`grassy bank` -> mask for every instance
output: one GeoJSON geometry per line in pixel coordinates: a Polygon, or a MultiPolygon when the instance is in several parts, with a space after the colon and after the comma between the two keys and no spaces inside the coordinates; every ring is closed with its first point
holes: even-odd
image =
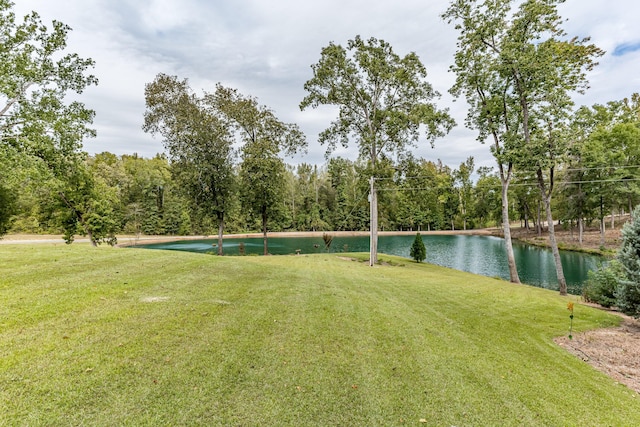
{"type": "MultiPolygon", "coordinates": [[[[568,300],[552,292],[396,258],[388,265],[373,267],[332,255],[255,257],[219,257],[189,253],[40,244],[42,245],[0,245],[0,425],[400,425],[461,426],[640,425],[640,397],[553,344],[552,337],[569,333],[568,300]]],[[[573,331],[617,324],[618,318],[578,304],[573,331]]]]}

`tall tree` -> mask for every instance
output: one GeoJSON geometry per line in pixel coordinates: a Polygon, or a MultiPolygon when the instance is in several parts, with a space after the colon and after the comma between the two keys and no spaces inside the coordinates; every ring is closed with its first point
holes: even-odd
{"type": "Polygon", "coordinates": [[[259,139],[254,142],[246,144],[242,150],[242,162],[239,173],[241,201],[246,213],[259,218],[263,235],[263,254],[268,256],[268,237],[269,221],[280,215],[284,197],[283,191],[284,187],[285,167],[283,160],[279,156],[278,146],[271,139],[259,139]]]}
{"type": "MultiPolygon", "coordinates": [[[[71,199],[71,193],[84,190],[69,185],[84,183],[82,187],[86,189],[87,179],[76,180],[74,174],[67,173],[69,169],[83,169],[86,156],[81,150],[83,138],[95,136],[95,131],[88,127],[93,121],[94,113],[78,101],[68,102],[68,95],[72,93],[81,94],[86,87],[97,84],[97,78],[85,72],[95,64],[91,59],[84,59],[73,53],[65,53],[70,28],[61,22],[52,21],[52,29],[43,24],[38,14],[34,11],[19,22],[12,11],[13,2],[5,0],[0,0],[0,90],[0,164],[4,163],[6,156],[30,156],[36,158],[46,169],[51,177],[59,181],[58,194],[62,201],[71,199]]],[[[85,195],[97,193],[88,190],[85,195]]],[[[73,212],[77,212],[77,207],[71,208],[73,212]]],[[[90,227],[86,232],[91,233],[90,227]]]]}
{"type": "Polygon", "coordinates": [[[438,180],[436,166],[431,162],[408,155],[398,164],[397,185],[398,189],[397,224],[400,229],[417,230],[428,230],[440,228],[441,219],[439,197],[437,185],[438,180]]]}
{"type": "MultiPolygon", "coordinates": [[[[339,107],[338,117],[319,137],[321,144],[327,144],[327,154],[331,153],[338,143],[347,148],[351,138],[355,138],[361,157],[369,161],[375,178],[378,161],[384,156],[402,154],[419,141],[421,127],[425,128],[424,136],[432,143],[436,137],[443,136],[456,124],[446,110],[439,110],[432,100],[440,96],[426,80],[427,72],[416,53],[410,53],[402,57],[396,54],[389,43],[373,38],[365,40],[358,36],[347,42],[346,48],[333,43],[322,49],[319,63],[312,65],[313,77],[303,86],[308,93],[299,106],[303,110],[309,107],[316,108],[322,105],[334,105],[339,107]]],[[[377,225],[372,230],[374,237],[371,264],[375,263],[377,225]]],[[[371,206],[375,209],[377,202],[376,187],[371,185],[371,206]]],[[[377,216],[377,212],[372,212],[372,216],[377,216]]]]}
{"type": "Polygon", "coordinates": [[[458,169],[454,171],[454,177],[458,192],[459,198],[459,212],[462,218],[463,224],[463,229],[466,231],[469,214],[470,213],[473,194],[472,195],[473,184],[471,180],[471,175],[475,172],[474,157],[469,157],[465,162],[461,163],[458,169]]]}
{"type": "Polygon", "coordinates": [[[557,169],[565,163],[568,153],[570,137],[568,133],[568,123],[573,103],[571,96],[573,91],[584,92],[587,87],[586,71],[591,70],[596,64],[595,59],[604,53],[594,45],[587,43],[589,39],[560,40],[567,35],[561,28],[562,18],[558,15],[556,1],[532,1],[530,6],[519,11],[514,20],[526,24],[533,22],[540,22],[540,30],[529,34],[525,31],[518,31],[518,34],[528,35],[528,40],[512,47],[506,56],[513,63],[510,68],[521,110],[529,115],[528,121],[531,131],[525,133],[523,154],[520,158],[522,168],[535,171],[537,182],[545,209],[550,243],[555,261],[559,291],[563,296],[568,292],[555,234],[551,204],[557,169]],[[546,34],[548,38],[541,42],[542,36],[546,34]],[[525,54],[513,52],[526,50],[525,54]]]}
{"type": "MultiPolygon", "coordinates": [[[[557,133],[557,121],[564,120],[571,105],[570,92],[584,90],[586,86],[585,72],[595,65],[594,58],[602,53],[597,47],[587,44],[588,39],[564,39],[566,35],[561,27],[562,20],[556,7],[565,0],[528,0],[520,2],[512,0],[454,0],[442,17],[454,23],[460,32],[453,70],[458,78],[451,91],[456,96],[464,95],[470,105],[467,124],[479,130],[479,139],[484,142],[490,135],[493,140],[492,151],[498,163],[503,195],[503,221],[511,281],[519,282],[511,245],[508,211],[508,189],[515,161],[522,159],[533,160],[527,153],[536,157],[536,172],[541,192],[550,196],[553,186],[545,178],[543,172],[557,166],[560,140],[557,133]]],[[[558,256],[556,258],[561,294],[566,292],[558,256]]],[[[546,176],[553,177],[552,171],[546,176]]]]}
{"type": "Polygon", "coordinates": [[[114,189],[109,188],[94,175],[86,163],[69,162],[65,165],[59,165],[57,176],[52,189],[54,193],[53,206],[57,206],[61,213],[59,217],[64,233],[64,238],[67,244],[73,243],[75,234],[87,235],[92,245],[96,246],[100,243],[107,243],[112,246],[117,243],[116,233],[119,229],[118,215],[116,211],[117,199],[114,189]]]}
{"type": "Polygon", "coordinates": [[[585,216],[599,219],[601,245],[605,245],[605,214],[615,206],[617,198],[615,189],[618,183],[612,182],[612,178],[616,172],[615,164],[611,162],[607,135],[618,119],[615,106],[612,102],[607,105],[595,105],[591,107],[581,107],[574,113],[571,126],[573,135],[569,159],[569,169],[566,176],[570,184],[564,183],[565,187],[569,190],[573,189],[572,198],[568,200],[570,206],[577,208],[579,215],[584,212],[585,216]]]}
{"type": "Polygon", "coordinates": [[[229,130],[214,108],[209,104],[207,96],[199,97],[192,92],[186,79],[180,81],[177,76],[169,76],[161,73],[157,75],[153,82],[146,85],[145,90],[146,107],[143,129],[153,134],[160,134],[164,139],[164,143],[174,164],[174,172],[196,206],[215,215],[218,227],[218,254],[223,255],[223,237],[226,213],[234,193],[233,152],[233,140],[229,130]]]}
{"type": "Polygon", "coordinates": [[[334,230],[339,230],[343,231],[356,230],[360,231],[367,229],[368,211],[366,204],[366,196],[368,189],[367,183],[359,172],[364,167],[344,158],[337,157],[329,160],[327,168],[331,187],[335,193],[335,206],[332,221],[334,230]]]}
{"type": "Polygon", "coordinates": [[[259,105],[255,98],[244,96],[234,89],[217,84],[215,92],[206,96],[207,102],[224,116],[226,123],[234,129],[243,145],[242,150],[242,163],[240,171],[240,179],[242,183],[243,200],[248,208],[260,216],[262,225],[264,248],[264,254],[268,255],[268,241],[267,234],[269,217],[283,204],[283,193],[285,174],[285,165],[280,157],[280,153],[292,155],[301,150],[305,150],[307,143],[304,135],[295,124],[288,124],[279,120],[273,111],[264,106],[259,105]]]}
{"type": "MultiPolygon", "coordinates": [[[[585,218],[596,218],[592,194],[595,187],[594,183],[589,181],[602,181],[600,177],[594,176],[601,171],[597,169],[592,169],[586,164],[590,154],[587,148],[588,139],[596,124],[595,114],[588,108],[583,106],[577,109],[573,114],[570,121],[570,132],[572,136],[569,143],[567,158],[561,186],[561,195],[568,220],[576,222],[578,229],[578,238],[579,244],[583,244],[583,235],[585,228],[585,218]]],[[[601,244],[604,245],[604,231],[601,227],[601,244]]],[[[601,182],[596,183],[601,186],[601,182]]],[[[601,218],[601,226],[603,218],[601,218]]]]}
{"type": "Polygon", "coordinates": [[[301,231],[316,231],[331,230],[330,226],[325,220],[323,216],[327,207],[327,191],[326,174],[316,166],[303,163],[296,166],[295,187],[297,197],[291,200],[294,211],[292,214],[294,229],[301,231]]]}
{"type": "Polygon", "coordinates": [[[501,193],[501,184],[500,179],[491,167],[480,167],[477,172],[479,176],[475,188],[475,194],[474,215],[481,226],[487,227],[491,223],[499,226],[502,220],[501,193]]]}

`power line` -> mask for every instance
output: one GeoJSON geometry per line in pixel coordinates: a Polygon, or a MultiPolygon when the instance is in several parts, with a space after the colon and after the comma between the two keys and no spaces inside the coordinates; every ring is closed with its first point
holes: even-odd
{"type": "MultiPolygon", "coordinates": [[[[557,181],[555,185],[570,184],[602,183],[617,183],[636,182],[640,181],[640,178],[634,178],[630,179],[619,179],[597,180],[571,181],[557,181]]],[[[386,188],[378,188],[377,191],[419,191],[432,190],[438,186],[433,186],[431,187],[408,187],[386,188]]],[[[530,182],[532,183],[510,183],[509,187],[526,187],[537,186],[537,183],[530,182]]],[[[480,184],[475,186],[475,188],[501,188],[501,185],[480,184]]]]}
{"type": "Polygon", "coordinates": [[[561,169],[564,171],[583,171],[596,170],[625,169],[629,169],[640,168],[640,165],[628,165],[626,166],[603,166],[599,167],[583,168],[575,168],[561,169]]]}
{"type": "MultiPolygon", "coordinates": [[[[558,169],[555,171],[560,172],[579,171],[602,170],[607,170],[616,169],[614,170],[635,169],[640,168],[640,165],[627,165],[625,166],[607,166],[587,168],[578,168],[558,169]]],[[[406,180],[413,179],[430,179],[433,177],[427,176],[409,176],[405,177],[400,178],[406,180]]],[[[393,177],[374,177],[374,181],[392,181],[398,179],[393,177]]]]}

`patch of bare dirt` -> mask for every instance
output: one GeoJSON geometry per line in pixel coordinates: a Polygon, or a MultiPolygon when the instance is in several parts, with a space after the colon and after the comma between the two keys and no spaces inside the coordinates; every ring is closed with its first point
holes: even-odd
{"type": "Polygon", "coordinates": [[[608,375],[618,382],[625,385],[640,394],[640,320],[622,315],[623,319],[621,327],[601,329],[575,334],[571,340],[567,336],[554,339],[556,343],[595,368],[608,375]]]}
{"type": "MultiPolygon", "coordinates": [[[[603,249],[614,253],[619,247],[621,243],[621,231],[622,225],[618,224],[614,230],[610,228],[605,231],[604,242],[598,229],[591,228],[584,231],[582,237],[582,242],[577,230],[567,230],[556,226],[555,234],[557,243],[561,249],[579,250],[600,252],[603,249]]],[[[529,229],[518,227],[512,227],[511,232],[512,238],[531,244],[541,246],[550,246],[548,233],[545,228],[540,235],[533,229],[529,229]]],[[[501,229],[495,229],[494,234],[500,236],[503,234],[501,229]]]]}

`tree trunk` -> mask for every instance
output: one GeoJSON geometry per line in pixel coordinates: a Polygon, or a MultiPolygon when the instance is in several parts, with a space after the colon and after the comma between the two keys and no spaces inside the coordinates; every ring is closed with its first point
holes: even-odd
{"type": "Polygon", "coordinates": [[[574,241],[574,231],[573,224],[573,220],[572,218],[569,222],[570,237],[572,241],[573,239],[574,241]]]}
{"type": "Polygon", "coordinates": [[[504,234],[504,239],[510,275],[510,281],[513,283],[521,283],[518,275],[513,248],[510,230],[508,194],[508,189],[509,181],[502,179],[502,218],[504,234]]]}
{"type": "Polygon", "coordinates": [[[90,228],[85,226],[84,222],[82,222],[83,227],[84,227],[92,246],[95,247],[97,247],[98,246],[96,241],[94,240],[91,229],[90,228]]]}
{"type": "Polygon", "coordinates": [[[584,224],[584,220],[581,216],[578,220],[579,238],[579,242],[581,246],[583,242],[584,224]]]}
{"type": "Polygon", "coordinates": [[[540,237],[541,237],[542,233],[541,214],[541,206],[540,202],[538,202],[537,211],[537,227],[536,225],[537,231],[537,236],[540,237]]]}
{"type": "Polygon", "coordinates": [[[600,242],[601,246],[604,246],[605,242],[605,224],[604,213],[603,198],[604,197],[600,196],[600,242]]]}
{"type": "Polygon", "coordinates": [[[555,228],[551,208],[551,199],[553,187],[553,170],[551,170],[549,188],[547,192],[547,190],[541,169],[537,169],[538,184],[545,207],[550,244],[554,258],[557,279],[559,287],[559,291],[560,295],[567,295],[567,286],[564,274],[559,251],[555,234],[555,228]]]}
{"type": "Polygon", "coordinates": [[[551,210],[551,197],[550,196],[544,196],[544,201],[547,218],[548,228],[550,243],[554,258],[560,295],[567,295],[567,287],[560,256],[555,234],[555,228],[551,210]]]}
{"type": "Polygon", "coordinates": [[[370,266],[374,266],[378,262],[377,253],[377,249],[378,239],[377,235],[378,221],[377,196],[377,192],[375,186],[375,181],[373,177],[371,177],[370,182],[370,263],[369,261],[370,266]]]}
{"type": "Polygon", "coordinates": [[[93,247],[97,247],[98,245],[95,239],[94,238],[91,228],[87,226],[87,224],[82,216],[76,211],[75,210],[75,214],[83,229],[87,235],[89,239],[91,244],[93,247]]]}
{"type": "Polygon", "coordinates": [[[268,248],[267,227],[267,210],[266,206],[262,206],[262,217],[263,239],[263,244],[264,250],[263,255],[268,255],[268,248]]]}
{"type": "Polygon", "coordinates": [[[223,254],[223,243],[224,221],[224,213],[218,213],[218,243],[217,254],[220,256],[224,255],[223,254]]]}
{"type": "Polygon", "coordinates": [[[615,215],[613,207],[611,210],[611,227],[610,227],[613,231],[615,228],[615,215]]]}

